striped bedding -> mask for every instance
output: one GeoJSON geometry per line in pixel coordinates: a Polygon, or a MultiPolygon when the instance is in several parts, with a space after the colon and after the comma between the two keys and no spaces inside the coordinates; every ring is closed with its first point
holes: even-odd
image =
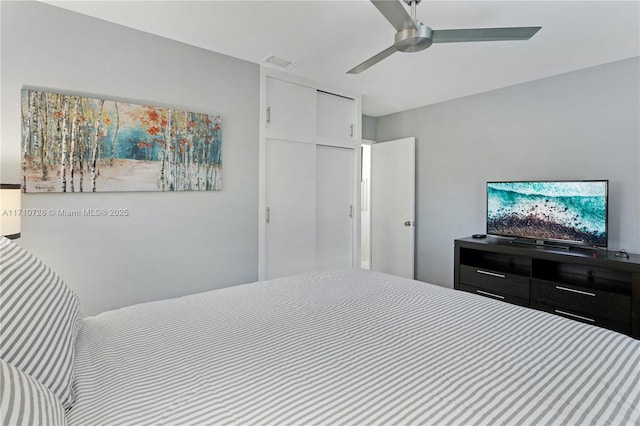
{"type": "Polygon", "coordinates": [[[640,342],[617,333],[467,293],[383,274],[355,269],[301,275],[238,286],[181,298],[138,305],[83,319],[77,342],[74,387],[77,402],[67,414],[68,425],[293,425],[536,424],[574,425],[599,424],[624,425],[640,424],[640,342]]]}

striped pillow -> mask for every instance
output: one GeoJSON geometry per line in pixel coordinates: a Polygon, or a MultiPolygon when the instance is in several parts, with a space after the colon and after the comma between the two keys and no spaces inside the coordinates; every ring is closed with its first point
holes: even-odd
{"type": "Polygon", "coordinates": [[[62,426],[66,425],[64,410],[58,399],[47,387],[12,365],[0,359],[0,413],[2,426],[13,425],[19,426],[23,425],[62,426]]]}
{"type": "Polygon", "coordinates": [[[70,408],[74,401],[72,386],[75,341],[79,326],[79,299],[53,271],[34,256],[6,238],[0,238],[0,326],[2,342],[0,346],[0,357],[26,373],[49,388],[58,398],[65,409],[70,408]]]}

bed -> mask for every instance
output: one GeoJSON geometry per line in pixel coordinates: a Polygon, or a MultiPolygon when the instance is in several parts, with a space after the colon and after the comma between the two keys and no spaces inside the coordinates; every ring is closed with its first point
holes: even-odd
{"type": "MultiPolygon", "coordinates": [[[[58,421],[71,425],[266,425],[563,424],[640,425],[640,342],[621,334],[544,313],[421,282],[358,269],[349,269],[305,274],[231,287],[184,297],[132,306],[79,320],[68,314],[72,344],[65,348],[72,353],[70,392],[53,398],[36,374],[24,374],[45,389],[35,389],[61,406],[50,410],[58,421]]],[[[4,411],[17,419],[16,408],[7,406],[5,383],[2,396],[4,411]]],[[[4,258],[15,258],[2,253],[16,244],[0,243],[0,255],[4,258]]],[[[4,365],[19,369],[3,352],[4,365]]],[[[24,396],[24,401],[45,400],[24,396]]],[[[15,287],[15,279],[2,279],[15,287]]],[[[39,419],[47,412],[39,408],[39,419]]]]}

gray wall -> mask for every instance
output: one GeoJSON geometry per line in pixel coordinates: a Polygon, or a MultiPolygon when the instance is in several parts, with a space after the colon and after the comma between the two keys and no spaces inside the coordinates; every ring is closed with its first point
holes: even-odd
{"type": "Polygon", "coordinates": [[[376,141],[376,122],[374,117],[363,115],[362,118],[362,138],[367,140],[376,141]]]}
{"type": "Polygon", "coordinates": [[[417,279],[451,287],[453,280],[453,240],[485,230],[485,184],[491,180],[580,179],[610,179],[609,247],[616,250],[622,247],[631,252],[640,252],[640,58],[629,59],[404,112],[376,118],[377,142],[412,136],[417,137],[417,226],[416,257],[417,279]]]}
{"type": "Polygon", "coordinates": [[[184,109],[190,111],[221,114],[223,119],[223,192],[140,193],[24,194],[23,208],[129,208],[129,217],[25,217],[22,221],[22,238],[16,241],[55,269],[80,296],[83,314],[88,315],[133,303],[165,298],[257,280],[257,244],[259,67],[253,64],[98,20],[40,3],[1,1],[1,99],[2,113],[1,178],[3,183],[20,183],[20,88],[44,88],[59,92],[184,109]]]}

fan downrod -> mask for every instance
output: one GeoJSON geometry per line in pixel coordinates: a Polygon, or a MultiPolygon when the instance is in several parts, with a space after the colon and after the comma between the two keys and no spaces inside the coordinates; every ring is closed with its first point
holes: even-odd
{"type": "Polygon", "coordinates": [[[406,4],[410,6],[411,10],[411,17],[415,22],[416,18],[416,6],[422,1],[420,0],[403,0],[406,4]]]}
{"type": "Polygon", "coordinates": [[[405,0],[403,1],[411,7],[411,19],[415,22],[416,28],[405,29],[397,32],[395,36],[395,41],[394,45],[397,50],[401,52],[414,52],[423,50],[432,45],[432,36],[433,30],[424,24],[416,18],[416,7],[420,2],[422,0],[405,0]]]}

